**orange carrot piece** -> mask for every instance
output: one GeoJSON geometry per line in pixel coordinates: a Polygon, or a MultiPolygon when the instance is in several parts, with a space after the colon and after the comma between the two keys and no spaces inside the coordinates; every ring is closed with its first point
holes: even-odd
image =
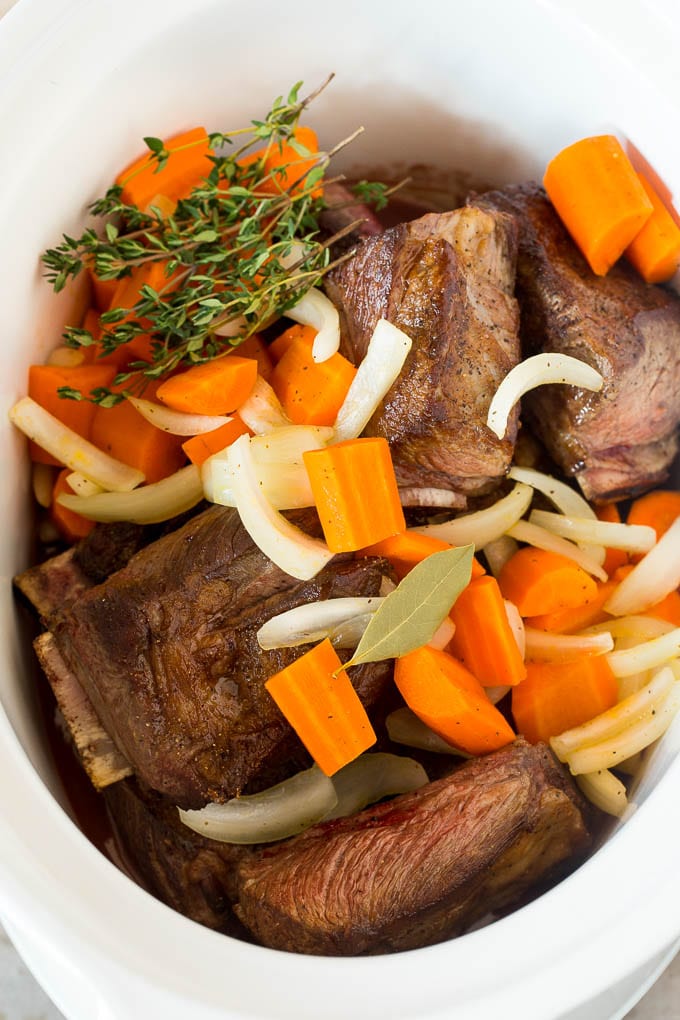
{"type": "Polygon", "coordinates": [[[156,195],[160,194],[172,200],[176,200],[187,197],[191,190],[210,174],[214,166],[210,158],[211,153],[208,137],[204,128],[198,127],[167,139],[164,144],[170,155],[164,167],[160,170],[150,151],[146,152],[122,171],[116,178],[116,184],[122,186],[122,201],[144,210],[148,208],[156,195]]]}
{"type": "Polygon", "coordinates": [[[550,199],[573,239],[582,252],[594,273],[604,275],[624,252],[652,214],[653,206],[618,140],[612,134],[585,138],[567,147],[551,160],[546,170],[543,183],[550,199]]]}
{"type": "Polygon", "coordinates": [[[241,357],[254,359],[257,363],[258,369],[258,373],[265,381],[269,382],[273,368],[273,360],[268,346],[259,334],[253,334],[237,346],[234,350],[241,357]]]}
{"type": "Polygon", "coordinates": [[[74,543],[85,537],[95,527],[95,522],[90,520],[75,512],[64,507],[56,501],[61,493],[73,494],[73,490],[66,480],[71,471],[67,468],[63,468],[59,473],[55,482],[50,509],[50,516],[61,534],[68,542],[74,543]]]}
{"type": "Polygon", "coordinates": [[[471,581],[457,599],[449,614],[456,628],[449,646],[451,653],[459,659],[483,686],[514,686],[526,676],[526,668],[513,631],[509,623],[502,594],[496,579],[490,576],[483,576],[471,581]]]}
{"type": "Polygon", "coordinates": [[[331,776],[374,744],[377,738],[362,703],[330,641],[326,639],[266,681],[265,687],[306,748],[324,773],[331,776]]]}
{"type": "Polygon", "coordinates": [[[558,610],[549,613],[527,617],[525,621],[527,625],[536,629],[557,633],[573,633],[611,618],[610,614],[606,613],[603,608],[619,582],[613,577],[605,582],[597,582],[597,590],[594,597],[580,606],[558,610]]]}
{"type": "Polygon", "coordinates": [[[573,661],[561,663],[527,662],[527,677],[512,690],[512,711],[518,731],[531,743],[547,740],[571,728],[582,724],[616,704],[618,696],[617,682],[605,657],[600,655],[584,657],[573,661]]]}
{"type": "MultiPolygon", "coordinates": [[[[82,328],[88,330],[92,335],[96,343],[100,339],[102,330],[101,327],[99,311],[93,308],[89,308],[85,313],[82,323],[82,328]]],[[[93,348],[83,348],[84,354],[93,348]]]]}
{"type": "MultiPolygon", "coordinates": [[[[403,579],[417,564],[433,553],[453,548],[450,544],[440,539],[410,531],[405,531],[399,534],[389,537],[360,550],[358,554],[362,556],[378,556],[387,559],[392,566],[399,580],[403,579]]],[[[477,559],[473,557],[472,566],[472,578],[484,576],[485,572],[484,568],[477,559]]]]}
{"type": "Polygon", "coordinates": [[[294,342],[301,341],[308,345],[310,351],[317,332],[313,327],[296,323],[278,336],[268,347],[268,351],[275,365],[279,361],[294,342]]]}
{"type": "MultiPolygon", "coordinates": [[[[280,192],[302,190],[305,186],[305,179],[308,172],[316,165],[317,161],[314,154],[318,153],[318,143],[316,133],[309,127],[298,125],[294,130],[294,141],[305,148],[312,154],[308,159],[300,155],[289,142],[285,141],[271,145],[266,157],[263,170],[263,176],[271,174],[271,178],[260,185],[257,190],[269,194],[276,194],[280,192]]],[[[245,167],[261,158],[264,149],[259,149],[242,158],[241,164],[245,167]]],[[[319,185],[311,191],[312,197],[320,197],[323,193],[323,186],[319,185]]]]}
{"type": "MultiPolygon", "coordinates": [[[[612,548],[607,548],[603,568],[610,578],[617,568],[626,564],[630,561],[628,554],[625,550],[612,548]]],[[[613,503],[609,503],[595,508],[596,513],[598,520],[611,523],[621,523],[621,517],[617,504],[613,503]]]]}
{"type": "MultiPolygon", "coordinates": [[[[127,400],[111,408],[97,407],[92,424],[90,439],[98,447],[115,458],[143,472],[148,483],[156,482],[174,473],[186,462],[182,447],[182,438],[165,432],[148,422],[127,400]]],[[[145,399],[153,399],[153,384],[144,393],[145,399]]]]}
{"type": "MultiPolygon", "coordinates": [[[[680,593],[676,590],[674,590],[657,603],[640,612],[640,615],[653,617],[665,620],[675,626],[680,626],[680,593]]],[[[635,564],[631,563],[618,568],[613,576],[613,581],[617,584],[624,580],[631,572],[634,568],[635,564]]]]}
{"type": "Polygon", "coordinates": [[[561,609],[574,608],[594,599],[597,591],[596,582],[581,568],[568,558],[552,552],[525,546],[517,551],[505,564],[499,576],[499,583],[503,596],[515,604],[523,617],[555,612],[561,609]]]}
{"type": "Polygon", "coordinates": [[[229,414],[242,404],[250,394],[256,382],[258,367],[254,359],[229,355],[213,361],[194,366],[164,381],[157,390],[157,396],[160,401],[175,410],[188,413],[215,415],[229,414]]]}
{"type": "Polygon", "coordinates": [[[462,663],[447,653],[426,645],[396,660],[395,667],[395,682],[406,703],[423,722],[450,744],[470,754],[482,754],[498,749],[513,741],[515,734],[505,718],[489,700],[480,684],[462,663]]]}
{"type": "Polygon", "coordinates": [[[304,340],[293,340],[272,371],[270,383],[280,401],[285,412],[294,424],[319,425],[332,426],[356,374],[356,368],[338,352],[320,364],[313,360],[311,346],[304,340]]]}
{"type": "Polygon", "coordinates": [[[183,452],[193,464],[200,466],[212,455],[221,451],[230,445],[240,436],[244,434],[252,434],[250,430],[236,414],[231,421],[212,431],[195,436],[185,441],[182,445],[183,452]]]}
{"type": "Polygon", "coordinates": [[[92,288],[92,292],[97,310],[101,312],[109,308],[119,282],[118,279],[104,280],[99,277],[91,267],[88,271],[91,280],[92,288]]]}
{"type": "MultiPolygon", "coordinates": [[[[90,438],[90,431],[95,412],[96,406],[87,399],[79,400],[64,399],[59,396],[58,389],[62,387],[72,387],[87,396],[96,388],[109,386],[116,374],[115,370],[112,366],[83,364],[73,367],[67,367],[47,365],[33,365],[29,367],[28,395],[60,421],[86,439],[90,438]]],[[[59,465],[58,461],[36,444],[31,441],[30,448],[32,460],[51,465],[59,465]]]]}
{"type": "MultiPolygon", "coordinates": [[[[659,489],[648,493],[637,499],[632,503],[627,516],[627,523],[645,525],[655,528],[657,542],[680,514],[680,492],[671,490],[663,490],[659,489]]],[[[643,554],[631,554],[629,558],[632,563],[637,563],[643,558],[643,554]]]]}
{"type": "Polygon", "coordinates": [[[680,228],[669,211],[644,174],[638,172],[638,177],[653,207],[653,213],[626,249],[625,256],[647,283],[663,283],[674,275],[680,263],[680,228]]]}
{"type": "Polygon", "coordinates": [[[388,443],[384,438],[369,437],[350,440],[321,449],[303,453],[303,458],[328,547],[333,552],[356,551],[405,530],[405,521],[388,443]]]}

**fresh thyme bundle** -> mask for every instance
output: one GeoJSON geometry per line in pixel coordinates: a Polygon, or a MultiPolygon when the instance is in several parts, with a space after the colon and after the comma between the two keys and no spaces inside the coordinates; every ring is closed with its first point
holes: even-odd
{"type": "MultiPolygon", "coordinates": [[[[326,206],[322,189],[330,158],[360,132],[326,152],[311,152],[295,138],[300,115],[328,82],[304,99],[297,98],[302,84],[297,82],[285,100],[278,96],[264,120],[254,120],[248,128],[209,134],[211,172],[186,198],[179,200],[170,215],[154,205],[145,210],[123,202],[121,185],[115,185],[90,207],[93,214],[106,219],[103,229],[87,228],[78,239],[65,235],[61,244],[42,255],[48,278],[57,292],[89,265],[101,280],[119,280],[148,263],[163,263],[165,283],[157,288],[144,284],[134,308],[112,308],[101,315],[103,354],[109,354],[142,334],[151,336],[153,361],[131,361],[115,379],[116,393],[101,387],[87,398],[108,407],[123,399],[120,388],[131,379],[131,388],[162,377],[180,365],[188,366],[220,357],[291,308],[332,266],[330,246],[340,235],[322,241],[318,218],[326,206]],[[268,160],[273,151],[282,152],[284,143],[296,156],[291,162],[268,160]]],[[[352,188],[357,199],[383,207],[389,193],[384,185],[363,181],[352,188]]],[[[173,156],[158,138],[145,138],[150,160],[161,170],[173,156]]],[[[96,343],[87,329],[68,328],[63,336],[66,344],[79,349],[96,343]]],[[[59,394],[76,400],[85,398],[76,390],[64,387],[59,394]]]]}

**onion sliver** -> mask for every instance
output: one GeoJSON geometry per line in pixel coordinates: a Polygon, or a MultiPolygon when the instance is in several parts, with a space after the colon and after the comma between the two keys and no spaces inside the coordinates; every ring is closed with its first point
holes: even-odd
{"type": "Polygon", "coordinates": [[[285,311],[285,316],[301,324],[310,326],[318,331],[313,341],[312,352],[312,357],[315,362],[324,362],[337,352],[340,342],[340,331],[339,314],[337,309],[323,292],[315,288],[311,288],[294,307],[285,311]]]}
{"type": "Polygon", "coordinates": [[[50,353],[45,364],[52,366],[67,367],[75,367],[83,364],[85,357],[84,350],[63,346],[59,346],[50,353]]]}
{"type": "Polygon", "coordinates": [[[576,776],[577,785],[586,798],[598,808],[604,812],[616,817],[622,817],[628,804],[625,785],[610,770],[606,769],[576,776]]]}
{"type": "Polygon", "coordinates": [[[142,487],[132,492],[104,492],[87,497],[63,494],[57,498],[60,504],[91,520],[103,522],[125,521],[141,524],[157,523],[171,518],[190,509],[201,501],[203,493],[199,469],[194,465],[190,465],[159,481],[142,487]]]}
{"type": "Polygon", "coordinates": [[[593,391],[600,391],[604,382],[603,376],[595,369],[581,360],[560,353],[542,353],[528,358],[516,365],[501,382],[490,404],[486,425],[502,440],[505,435],[509,416],[514,406],[527,391],[546,384],[566,384],[593,391]]]}
{"type": "Polygon", "coordinates": [[[335,426],[335,441],[339,442],[358,437],[399,375],[412,345],[411,339],[401,330],[385,319],[380,319],[375,328],[362,361],[336,417],[335,426]]]}
{"type": "Polygon", "coordinates": [[[497,539],[485,545],[482,551],[486,559],[488,565],[494,577],[498,578],[502,569],[505,564],[517,551],[519,547],[516,540],[507,535],[502,535],[497,539]]]}
{"type": "Polygon", "coordinates": [[[432,507],[455,508],[464,506],[464,500],[460,495],[450,490],[444,489],[424,487],[399,487],[400,504],[405,507],[432,507]]]}
{"type": "Polygon", "coordinates": [[[664,701],[676,681],[670,668],[666,667],[656,673],[652,679],[644,688],[620,702],[612,708],[602,713],[585,723],[566,731],[550,739],[550,744],[554,752],[561,761],[566,761],[569,755],[581,748],[597,744],[616,736],[626,729],[653,714],[660,703],[664,701]]]}
{"type": "Polygon", "coordinates": [[[484,689],[485,693],[492,704],[496,705],[512,688],[508,685],[497,685],[499,686],[485,687],[484,689]]]}
{"type": "Polygon", "coordinates": [[[108,491],[129,492],[144,481],[143,473],[111,457],[70,429],[29,397],[24,397],[13,406],[9,413],[10,420],[25,434],[72,471],[78,472],[108,491]]]}
{"type": "Polygon", "coordinates": [[[529,521],[521,520],[508,529],[507,534],[519,541],[524,542],[537,548],[559,554],[570,559],[588,573],[602,581],[607,581],[607,575],[602,566],[580,547],[573,543],[529,521]]]}
{"type": "Polygon", "coordinates": [[[504,605],[507,618],[522,658],[524,659],[526,651],[526,630],[525,625],[518,608],[511,600],[504,599],[504,605]]]}
{"type": "Polygon", "coordinates": [[[273,389],[262,377],[258,375],[255,385],[248,398],[241,404],[237,410],[239,416],[246,426],[257,435],[268,434],[279,428],[290,427],[292,423],[285,413],[273,389]]]}
{"type": "Polygon", "coordinates": [[[328,637],[335,649],[350,649],[355,650],[373,616],[373,612],[360,615],[355,616],[345,621],[337,626],[330,632],[328,637]]]}
{"type": "Polygon", "coordinates": [[[643,525],[634,525],[601,521],[588,518],[579,518],[538,510],[533,510],[528,520],[559,536],[581,543],[587,543],[620,549],[635,553],[647,553],[655,544],[657,539],[654,528],[643,525]]]}
{"type": "Polygon", "coordinates": [[[673,630],[661,636],[637,645],[631,648],[614,651],[608,655],[608,662],[615,676],[622,677],[634,674],[646,669],[650,669],[663,665],[668,660],[680,656],[680,627],[673,630]]]}
{"type": "Polygon", "coordinates": [[[634,644],[639,644],[661,636],[670,632],[675,629],[672,623],[652,616],[632,615],[612,619],[586,628],[583,633],[594,633],[606,631],[612,634],[618,646],[620,641],[630,642],[624,647],[630,647],[634,644]]]}
{"type": "Polygon", "coordinates": [[[202,434],[216,430],[232,420],[229,416],[213,416],[198,414],[191,414],[179,412],[160,404],[140,398],[128,397],[128,401],[150,423],[162,431],[179,436],[192,436],[202,434]]]}
{"type": "Polygon", "coordinates": [[[309,536],[286,520],[269,502],[261,491],[248,436],[244,435],[238,438],[229,448],[228,461],[232,471],[235,502],[243,525],[253,541],[274,563],[291,576],[304,580],[313,577],[333,558],[333,554],[324,543],[309,536]]]}
{"type": "Polygon", "coordinates": [[[372,597],[344,597],[317,601],[300,605],[273,617],[264,623],[257,632],[257,641],[263,650],[294,646],[315,641],[321,641],[341,625],[354,617],[375,613],[384,600],[378,596],[372,597]]]}
{"type": "Polygon", "coordinates": [[[617,616],[638,613],[654,605],[680,586],[680,517],[678,517],[647,555],[641,560],[616,588],[604,607],[607,612],[617,616]]]}
{"type": "Polygon", "coordinates": [[[490,507],[459,517],[447,522],[410,529],[415,532],[437,538],[456,546],[470,544],[474,544],[477,550],[503,535],[520,519],[529,507],[533,493],[531,487],[518,482],[509,494],[499,500],[490,507]]]}
{"type": "Polygon", "coordinates": [[[438,650],[444,650],[452,639],[455,633],[455,624],[447,615],[437,629],[428,643],[429,646],[438,650]]]}
{"type": "Polygon", "coordinates": [[[337,805],[324,817],[324,821],[351,815],[386,797],[407,793],[420,788],[428,782],[428,777],[422,765],[411,758],[382,752],[364,754],[335,773],[332,780],[338,800],[337,805]]]}
{"type": "Polygon", "coordinates": [[[253,456],[258,463],[263,464],[274,462],[278,463],[289,461],[303,463],[303,454],[312,450],[322,449],[333,437],[333,428],[325,426],[301,425],[289,425],[267,434],[253,437],[251,444],[253,456]]]}
{"type": "Polygon", "coordinates": [[[33,494],[36,501],[42,508],[47,508],[51,506],[56,475],[55,470],[52,466],[35,461],[32,465],[32,484],[33,494]]]}
{"type": "Polygon", "coordinates": [[[407,706],[394,711],[387,716],[385,722],[388,735],[393,742],[436,753],[454,755],[461,757],[468,757],[466,754],[447,742],[432,730],[407,706]]]}
{"type": "Polygon", "coordinates": [[[235,798],[223,804],[212,803],[199,810],[178,810],[182,822],[192,830],[210,839],[242,845],[277,841],[297,834],[319,821],[333,809],[337,802],[337,796],[332,780],[324,775],[317,765],[257,794],[235,798]]]}
{"type": "MultiPolygon", "coordinates": [[[[309,478],[304,464],[283,463],[279,464],[270,463],[265,465],[255,462],[255,471],[263,494],[276,510],[284,510],[309,507],[314,506],[314,499],[309,478]]],[[[209,458],[201,467],[203,486],[206,499],[224,506],[236,507],[236,501],[233,472],[230,464],[225,458],[209,458]]]]}
{"type": "Polygon", "coordinates": [[[526,646],[526,657],[527,661],[560,662],[568,661],[582,656],[599,655],[611,652],[614,647],[614,642],[610,633],[604,632],[587,635],[579,635],[557,634],[525,626],[526,646]]]}
{"type": "Polygon", "coordinates": [[[212,330],[216,335],[224,337],[237,337],[245,333],[248,325],[244,316],[237,316],[217,326],[212,330]]]}
{"type": "Polygon", "coordinates": [[[91,496],[104,491],[96,483],[92,482],[79,472],[72,472],[67,476],[66,480],[75,495],[82,496],[91,496]]]}

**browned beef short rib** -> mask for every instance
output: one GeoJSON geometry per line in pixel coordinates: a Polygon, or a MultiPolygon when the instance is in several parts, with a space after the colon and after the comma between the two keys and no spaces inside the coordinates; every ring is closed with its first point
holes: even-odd
{"type": "Polygon", "coordinates": [[[507,214],[472,207],[446,213],[431,213],[409,223],[401,224],[361,243],[353,257],[329,273],[324,286],[341,313],[343,353],[356,365],[363,359],[376,322],[385,317],[412,338],[413,346],[400,376],[367,426],[365,434],[387,437],[400,486],[450,489],[467,495],[487,491],[504,476],[511,462],[518,416],[512,415],[507,438],[501,442],[486,425],[489,404],[500,382],[519,359],[518,310],[514,296],[516,226],[507,214]]]}
{"type": "Polygon", "coordinates": [[[334,182],[324,185],[324,198],[328,206],[320,213],[319,222],[323,233],[330,237],[357,223],[353,230],[333,245],[333,254],[336,255],[348,250],[362,239],[381,233],[383,228],[379,220],[368,206],[358,201],[347,187],[338,182],[334,182]]]}
{"type": "MultiPolygon", "coordinates": [[[[356,561],[338,556],[311,581],[299,582],[275,566],[251,541],[234,510],[215,506],[133,556],[128,565],[101,584],[87,590],[60,614],[52,629],[59,652],[89,698],[100,721],[142,781],[184,807],[198,807],[211,800],[224,800],[258,784],[258,775],[272,776],[285,761],[307,762],[305,751],[263,686],[267,678],[301,655],[305,647],[261,652],[255,633],[265,620],[296,605],[323,598],[378,595],[384,577],[392,574],[386,561],[374,558],[356,561]]],[[[357,667],[352,678],[361,698],[369,707],[380,697],[392,673],[389,662],[357,667]]],[[[313,512],[301,512],[296,520],[318,530],[318,520],[313,512]]]]}
{"type": "Polygon", "coordinates": [[[518,741],[500,751],[465,763],[445,778],[349,818],[319,824],[301,835],[245,858],[239,865],[237,914],[258,941],[273,948],[322,955],[374,954],[421,947],[461,933],[487,913],[508,907],[558,871],[573,868],[590,843],[579,794],[547,747],[518,741]]]}
{"type": "Polygon", "coordinates": [[[519,228],[517,292],[521,308],[521,336],[525,354],[556,351],[579,358],[601,371],[606,382],[598,394],[567,386],[541,386],[523,398],[522,410],[560,468],[576,477],[587,499],[603,502],[635,494],[663,481],[678,447],[676,431],[680,418],[680,299],[667,289],[648,285],[622,260],[604,277],[595,276],[571,240],[542,190],[536,185],[520,185],[474,197],[474,205],[514,215],[519,228]]]}

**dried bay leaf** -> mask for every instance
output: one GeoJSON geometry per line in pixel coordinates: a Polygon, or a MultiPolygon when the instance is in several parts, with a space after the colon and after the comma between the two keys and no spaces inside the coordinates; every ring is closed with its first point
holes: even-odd
{"type": "Polygon", "coordinates": [[[435,553],[429,556],[411,570],[394,591],[389,594],[371,619],[354,654],[344,667],[402,656],[427,643],[441,624],[457,598],[470,581],[474,548],[473,544],[435,553]]]}

